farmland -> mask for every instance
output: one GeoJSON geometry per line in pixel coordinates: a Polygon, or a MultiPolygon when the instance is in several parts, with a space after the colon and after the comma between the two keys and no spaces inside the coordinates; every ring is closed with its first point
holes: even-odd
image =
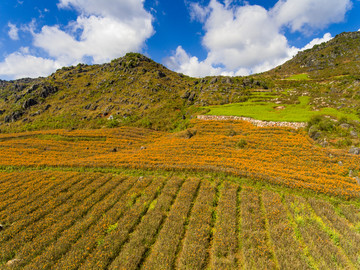
{"type": "Polygon", "coordinates": [[[174,170],[223,173],[241,177],[246,177],[293,188],[311,190],[317,193],[340,196],[346,199],[359,198],[360,188],[355,177],[360,170],[360,160],[358,156],[348,154],[344,152],[320,148],[301,130],[271,127],[261,128],[244,121],[192,121],[193,128],[177,133],[171,133],[128,127],[109,129],[64,131],[60,130],[41,131],[12,134],[0,134],[0,164],[3,168],[16,167],[42,168],[46,167],[89,168],[118,168],[174,170]]]}
{"type": "Polygon", "coordinates": [[[255,184],[240,178],[176,173],[138,171],[134,174],[129,171],[107,172],[83,172],[52,170],[25,170],[13,172],[2,172],[0,219],[4,227],[0,234],[0,260],[2,268],[41,269],[152,269],[237,269],[243,267],[247,269],[279,268],[284,269],[330,269],[346,268],[355,269],[360,267],[360,234],[359,230],[360,218],[359,205],[355,202],[347,202],[337,199],[328,199],[315,196],[299,196],[294,190],[255,184]]]}
{"type": "Polygon", "coordinates": [[[342,152],[319,148],[300,130],[285,128],[261,128],[242,121],[207,121],[193,120],[190,130],[174,133],[170,133],[131,127],[91,130],[52,130],[0,135],[0,247],[0,267],[6,269],[243,269],[317,269],[360,268],[360,186],[354,177],[360,169],[359,157],[342,152]]]}

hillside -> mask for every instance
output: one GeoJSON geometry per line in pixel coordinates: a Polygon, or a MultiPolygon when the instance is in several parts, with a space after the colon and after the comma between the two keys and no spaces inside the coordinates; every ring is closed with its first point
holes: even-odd
{"type": "Polygon", "coordinates": [[[359,145],[360,82],[358,60],[360,49],[360,37],[358,32],[340,34],[329,42],[317,45],[313,48],[299,53],[293,59],[273,70],[265,73],[246,77],[208,77],[199,79],[172,72],[163,66],[140,54],[130,53],[107,64],[90,66],[81,64],[75,67],[64,67],[47,78],[25,79],[7,82],[1,80],[0,89],[0,132],[16,132],[60,128],[72,129],[77,128],[96,128],[125,126],[129,125],[167,131],[179,131],[189,127],[189,120],[198,114],[232,115],[245,116],[268,121],[292,121],[309,122],[312,117],[325,115],[336,121],[327,128],[314,129],[309,134],[321,144],[339,148],[348,148],[359,145]]]}
{"type": "Polygon", "coordinates": [[[311,79],[323,79],[336,76],[342,76],[346,75],[359,76],[360,64],[360,32],[346,32],[338,35],[328,42],[317,45],[310,49],[299,52],[295,57],[284,64],[276,68],[269,72],[270,74],[277,75],[286,76],[305,73],[308,74],[311,79]]]}
{"type": "Polygon", "coordinates": [[[141,54],[131,53],[102,65],[82,65],[62,68],[46,78],[0,81],[0,269],[328,269],[360,269],[360,75],[357,56],[360,52],[360,34],[344,33],[325,43],[300,53],[282,66],[268,72],[245,77],[218,77],[193,78],[171,71],[141,54]]]}
{"type": "Polygon", "coordinates": [[[124,124],[132,124],[153,129],[172,130],[184,127],[185,123],[198,108],[193,106],[200,106],[243,101],[249,94],[247,88],[253,85],[265,85],[264,81],[248,82],[244,88],[243,78],[213,78],[195,79],[173,72],[145,57],[139,54],[131,53],[108,64],[88,66],[79,64],[75,67],[65,67],[46,78],[35,80],[22,80],[2,83],[0,94],[0,105],[2,121],[0,129],[6,131],[36,130],[50,128],[74,128],[85,127],[90,128],[109,127],[124,124]],[[113,121],[108,121],[109,117],[113,121]]]}

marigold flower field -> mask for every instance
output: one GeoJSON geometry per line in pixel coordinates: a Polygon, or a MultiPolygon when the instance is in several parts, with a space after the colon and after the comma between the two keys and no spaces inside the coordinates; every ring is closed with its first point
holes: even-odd
{"type": "Polygon", "coordinates": [[[258,188],[217,178],[179,176],[170,174],[166,176],[145,175],[140,177],[122,174],[82,172],[44,171],[0,172],[1,180],[9,179],[1,185],[0,221],[3,227],[0,233],[0,267],[6,269],[185,269],[336,269],[341,268],[358,269],[360,265],[360,234],[359,230],[360,212],[358,205],[345,202],[334,205],[325,200],[311,197],[306,198],[291,194],[282,194],[275,190],[258,188]]]}
{"type": "Polygon", "coordinates": [[[355,178],[348,174],[351,171],[355,172],[360,170],[360,160],[359,156],[325,150],[313,144],[304,133],[287,128],[258,128],[247,122],[215,121],[194,121],[194,128],[197,132],[195,136],[188,138],[174,134],[129,127],[124,127],[115,129],[83,130],[66,131],[62,130],[43,131],[15,134],[0,134],[0,166],[24,166],[41,167],[45,166],[72,167],[125,167],[141,169],[189,170],[196,171],[222,172],[243,177],[247,177],[295,188],[303,188],[312,190],[318,193],[343,196],[345,198],[358,198],[360,194],[360,187],[355,178]],[[247,144],[243,147],[236,146],[241,139],[247,144]]]}
{"type": "Polygon", "coordinates": [[[183,133],[168,133],[130,127],[93,130],[54,130],[12,134],[0,134],[0,269],[360,269],[360,187],[353,176],[359,171],[359,157],[342,152],[323,149],[313,144],[302,131],[283,128],[259,128],[245,122],[196,121],[191,129],[193,137],[183,133]]]}

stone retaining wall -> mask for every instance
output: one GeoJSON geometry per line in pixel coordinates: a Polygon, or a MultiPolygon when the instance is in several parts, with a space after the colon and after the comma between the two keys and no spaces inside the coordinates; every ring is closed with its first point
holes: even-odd
{"type": "Polygon", "coordinates": [[[198,114],[197,119],[202,120],[208,120],[223,121],[230,120],[241,121],[245,121],[249,122],[258,127],[288,127],[296,129],[302,128],[306,128],[307,123],[303,122],[282,122],[268,121],[264,121],[253,119],[248,117],[228,116],[205,115],[199,115],[198,114]]]}

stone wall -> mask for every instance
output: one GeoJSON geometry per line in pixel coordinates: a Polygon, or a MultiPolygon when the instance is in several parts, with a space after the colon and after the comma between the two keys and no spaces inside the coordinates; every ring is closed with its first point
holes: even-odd
{"type": "Polygon", "coordinates": [[[254,119],[247,117],[229,116],[225,116],[205,115],[199,115],[198,114],[197,119],[202,120],[206,120],[225,121],[230,120],[241,121],[245,121],[249,122],[258,127],[288,127],[296,129],[303,128],[305,128],[307,124],[303,122],[283,122],[267,121],[263,121],[254,119]]]}

